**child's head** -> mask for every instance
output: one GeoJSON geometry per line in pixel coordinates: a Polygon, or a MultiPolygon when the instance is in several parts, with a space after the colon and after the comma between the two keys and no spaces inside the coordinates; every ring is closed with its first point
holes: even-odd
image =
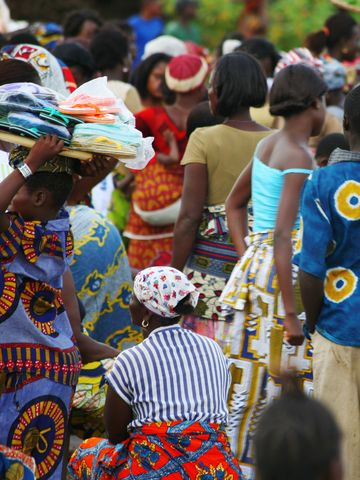
{"type": "Polygon", "coordinates": [[[225,120],[225,118],[212,115],[208,101],[204,101],[193,108],[190,113],[187,120],[187,137],[189,138],[191,134],[194,130],[198,128],[217,125],[223,123],[225,120]]]}
{"type": "MultiPolygon", "coordinates": [[[[26,182],[19,190],[12,200],[9,210],[18,212],[22,216],[25,221],[38,221],[55,219],[59,211],[64,205],[72,190],[74,185],[73,173],[75,165],[75,160],[61,156],[57,156],[56,158],[43,164],[34,174],[27,178],[26,182]]],[[[10,151],[10,165],[15,168],[21,162],[25,161],[29,154],[29,149],[22,147],[18,147],[10,151]]]]}
{"type": "Polygon", "coordinates": [[[344,107],[344,111],[343,126],[345,139],[349,146],[352,151],[352,144],[359,141],[360,133],[360,85],[350,91],[346,97],[344,107]]]}
{"type": "Polygon", "coordinates": [[[277,73],[270,94],[270,113],[275,116],[281,116],[288,118],[294,115],[298,115],[313,107],[313,130],[310,135],[319,135],[325,118],[325,106],[322,98],[327,91],[327,85],[320,77],[313,68],[302,64],[288,65],[277,73]]]}
{"type": "Polygon", "coordinates": [[[27,179],[25,185],[22,186],[13,199],[9,210],[18,212],[25,221],[46,220],[55,219],[59,211],[65,203],[73,188],[74,184],[73,176],[65,172],[57,173],[53,173],[46,171],[40,171],[35,173],[27,179]]]}
{"type": "Polygon", "coordinates": [[[255,451],[258,471],[260,480],[312,480],[323,479],[342,480],[342,467],[340,457],[340,432],[330,412],[319,402],[306,396],[296,384],[296,379],[292,379],[286,392],[270,406],[266,409],[260,420],[255,437],[255,451]]]}
{"type": "Polygon", "coordinates": [[[323,167],[327,166],[330,156],[335,149],[339,148],[343,150],[349,150],[349,145],[346,143],[344,135],[340,133],[333,133],[323,137],[319,142],[316,151],[315,158],[319,167],[323,167]]]}

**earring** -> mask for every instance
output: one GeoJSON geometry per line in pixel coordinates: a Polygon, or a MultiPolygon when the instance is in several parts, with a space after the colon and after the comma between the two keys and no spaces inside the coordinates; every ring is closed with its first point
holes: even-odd
{"type": "Polygon", "coordinates": [[[343,47],[341,51],[342,51],[343,54],[347,54],[349,50],[348,47],[343,47]]]}
{"type": "Polygon", "coordinates": [[[129,72],[129,68],[125,67],[122,69],[123,73],[128,73],[129,72]]]}
{"type": "Polygon", "coordinates": [[[147,319],[143,319],[142,323],[142,327],[145,328],[147,328],[149,325],[149,321],[147,319]]]}

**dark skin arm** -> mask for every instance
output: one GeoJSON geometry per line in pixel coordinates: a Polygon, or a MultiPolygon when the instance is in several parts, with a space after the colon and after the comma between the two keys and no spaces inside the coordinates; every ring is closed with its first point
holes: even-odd
{"type": "Polygon", "coordinates": [[[251,161],[241,174],[235,184],[226,201],[226,212],[230,234],[239,258],[241,259],[247,248],[244,238],[248,235],[248,212],[247,207],[251,197],[251,182],[252,166],[253,162],[251,161]]]}
{"type": "Polygon", "coordinates": [[[133,415],[131,407],[118,395],[110,385],[108,385],[104,414],[104,423],[109,441],[113,444],[117,444],[126,440],[130,437],[127,427],[133,419],[133,415]]]}
{"type": "Polygon", "coordinates": [[[205,201],[207,189],[207,181],[208,177],[206,164],[192,163],[185,166],[185,171],[184,184],[181,204],[181,208],[179,216],[175,226],[172,259],[171,265],[181,271],[184,269],[187,260],[191,252],[196,239],[197,232],[202,216],[203,208],[205,201]]]}
{"type": "Polygon", "coordinates": [[[178,163],[180,159],[180,156],[177,143],[174,132],[170,130],[166,130],[163,135],[170,148],[169,154],[165,154],[160,152],[157,153],[157,162],[166,165],[172,165],[178,163]]]}
{"type": "Polygon", "coordinates": [[[281,291],[286,315],[284,320],[285,338],[292,345],[302,345],[304,338],[301,324],[296,313],[295,295],[292,280],[292,237],[291,233],[294,225],[299,207],[301,190],[307,175],[298,173],[290,173],[285,176],[284,185],[278,210],[275,230],[274,235],[274,251],[275,267],[277,274],[279,286],[281,291]]]}
{"type": "Polygon", "coordinates": [[[100,156],[94,156],[92,162],[82,162],[82,176],[88,178],[81,178],[75,185],[66,203],[71,206],[77,205],[84,197],[87,194],[110,173],[115,167],[118,161],[118,160],[112,157],[108,159],[100,156]],[[96,170],[94,170],[93,165],[97,162],[103,165],[96,170]]]}
{"type": "MultiPolygon", "coordinates": [[[[52,136],[48,133],[45,138],[43,134],[36,142],[30,151],[25,163],[28,165],[32,173],[35,173],[42,165],[56,156],[62,150],[64,143],[62,140],[58,141],[57,135],[52,136]]],[[[25,180],[22,174],[16,169],[12,173],[1,182],[0,211],[0,233],[6,231],[10,224],[9,219],[5,213],[13,198],[21,187],[25,184],[25,180]]]]}
{"type": "Polygon", "coordinates": [[[85,364],[91,362],[103,359],[116,357],[120,352],[113,347],[97,341],[86,335],[81,330],[81,320],[78,302],[77,299],[73,277],[70,269],[63,275],[63,284],[62,297],[66,311],[68,315],[70,323],[72,327],[75,338],[79,348],[83,363],[85,364]]]}
{"type": "Polygon", "coordinates": [[[311,274],[299,269],[299,279],[301,296],[306,316],[306,325],[309,332],[314,334],[316,323],[322,307],[324,294],[324,280],[311,274]]]}

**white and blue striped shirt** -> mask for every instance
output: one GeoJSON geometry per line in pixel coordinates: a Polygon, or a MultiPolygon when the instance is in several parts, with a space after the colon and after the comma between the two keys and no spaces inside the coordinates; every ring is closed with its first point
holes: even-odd
{"type": "Polygon", "coordinates": [[[231,378],[225,357],[216,342],[208,338],[196,334],[177,325],[155,329],[142,343],[123,352],[118,356],[111,372],[107,377],[107,381],[121,398],[132,407],[134,419],[127,428],[142,426],[149,423],[164,421],[205,421],[209,423],[228,423],[227,399],[230,386],[231,378]]]}

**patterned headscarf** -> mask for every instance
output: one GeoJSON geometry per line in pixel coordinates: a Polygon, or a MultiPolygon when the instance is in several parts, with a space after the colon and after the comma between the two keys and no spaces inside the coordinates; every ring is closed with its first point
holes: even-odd
{"type": "Polygon", "coordinates": [[[302,64],[306,65],[310,67],[314,68],[317,74],[322,76],[324,73],[324,69],[323,62],[319,59],[313,56],[310,51],[306,48],[296,48],[286,53],[281,53],[282,57],[278,63],[275,70],[275,74],[276,74],[285,67],[289,65],[302,64]]]}
{"type": "MultiPolygon", "coordinates": [[[[72,158],[58,155],[53,159],[45,163],[39,168],[38,167],[37,172],[63,173],[63,172],[67,173],[71,175],[74,173],[75,160],[72,158]]],[[[20,162],[24,162],[30,153],[30,149],[26,147],[20,146],[10,150],[9,163],[11,167],[15,168],[20,162]]]]}
{"type": "Polygon", "coordinates": [[[52,89],[66,97],[69,95],[69,91],[66,86],[61,66],[57,60],[49,51],[42,47],[34,45],[21,44],[19,45],[8,45],[2,48],[0,55],[0,59],[15,59],[24,61],[33,66],[39,75],[43,86],[52,89]]]}
{"type": "Polygon", "coordinates": [[[176,269],[169,267],[152,267],[139,272],[135,278],[134,283],[134,292],[136,297],[142,305],[155,314],[167,318],[174,318],[180,316],[173,309],[190,293],[190,302],[195,308],[199,296],[199,292],[196,288],[187,278],[183,273],[176,269]]]}

